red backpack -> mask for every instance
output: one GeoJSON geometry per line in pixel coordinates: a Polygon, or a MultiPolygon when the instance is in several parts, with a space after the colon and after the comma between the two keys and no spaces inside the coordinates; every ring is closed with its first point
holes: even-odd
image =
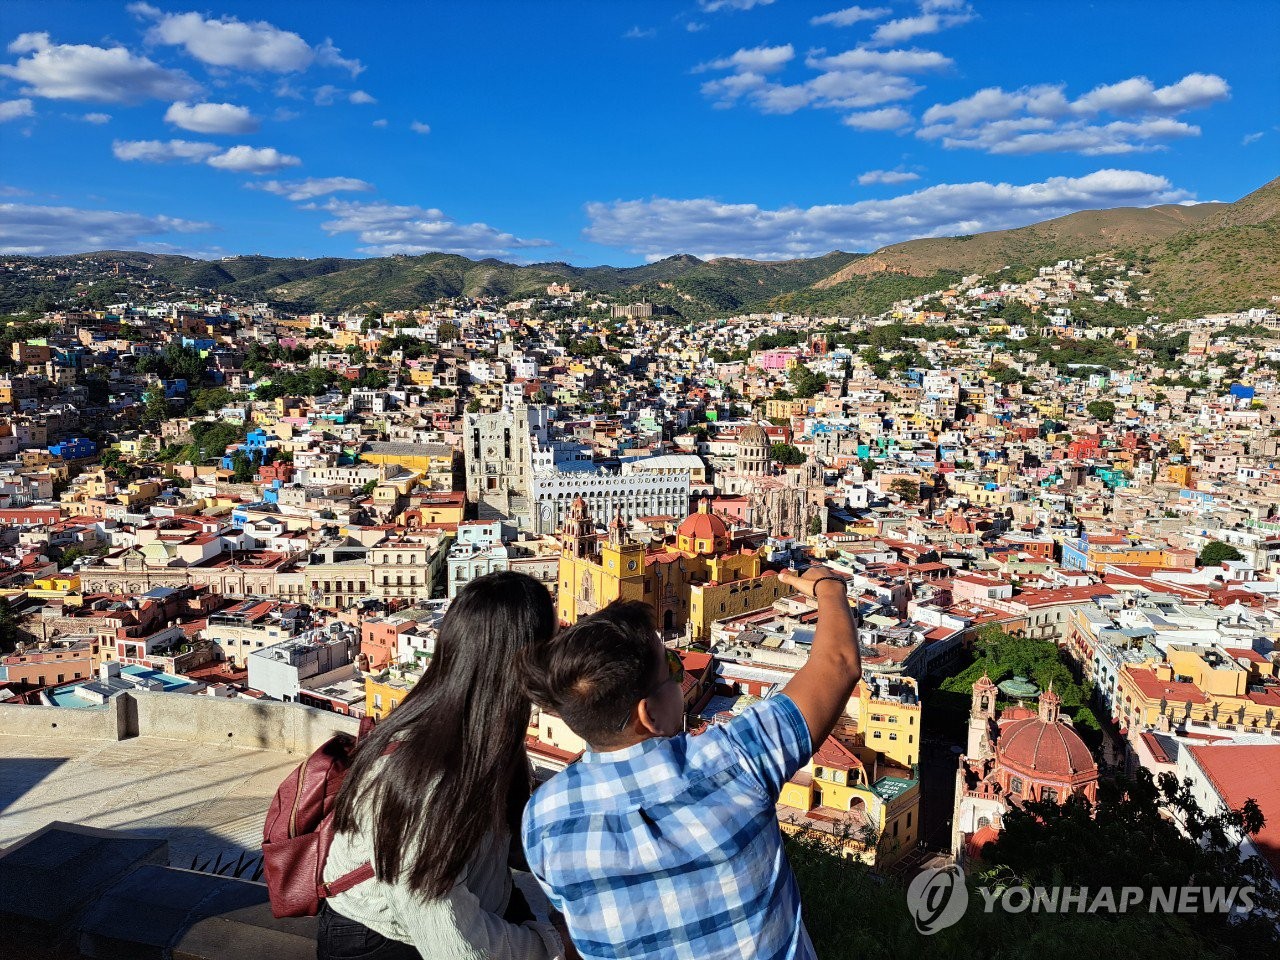
{"type": "Polygon", "coordinates": [[[278,918],[317,915],[322,898],[345,892],[375,875],[372,864],[366,863],[328,884],[324,883],[323,872],[334,834],[334,807],[339,790],[351,765],[352,755],[373,725],[369,718],[363,718],[357,738],[346,734],[336,734],[307,758],[278,788],[268,812],[263,833],[263,866],[273,915],[278,918]]]}

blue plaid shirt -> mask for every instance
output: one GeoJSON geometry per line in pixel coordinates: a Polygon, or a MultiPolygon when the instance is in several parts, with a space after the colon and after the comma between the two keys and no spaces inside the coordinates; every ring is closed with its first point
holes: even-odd
{"type": "Polygon", "coordinates": [[[620,751],[587,754],[536,791],[524,814],[523,840],[530,867],[554,905],[564,913],[573,942],[584,958],[644,958],[656,956],[708,960],[723,958],[812,958],[813,950],[802,924],[799,892],[783,848],[775,807],[783,784],[810,759],[812,748],[805,720],[791,698],[780,695],[747,708],[738,718],[698,735],[653,739],[620,751]]]}

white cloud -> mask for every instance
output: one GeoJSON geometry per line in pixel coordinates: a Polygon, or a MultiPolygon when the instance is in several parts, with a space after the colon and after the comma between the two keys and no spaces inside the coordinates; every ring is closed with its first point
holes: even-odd
{"type": "Polygon", "coordinates": [[[622,35],[624,39],[651,39],[657,36],[657,29],[652,27],[648,28],[642,28],[635,24],[622,35]]]}
{"type": "Polygon", "coordinates": [[[169,107],[164,116],[165,121],[182,129],[194,132],[210,134],[239,134],[256,132],[259,128],[259,121],[248,108],[228,103],[196,103],[176,102],[169,107]]]}
{"type": "Polygon", "coordinates": [[[1100,86],[1072,101],[1067,98],[1062,85],[1039,85],[1008,91],[998,87],[986,88],[952,103],[933,105],[924,112],[919,137],[940,142],[946,148],[978,149],[993,154],[1015,155],[1048,152],[1074,152],[1086,155],[1113,155],[1162,149],[1168,141],[1200,135],[1200,128],[1175,119],[1170,115],[1210,105],[1230,95],[1227,83],[1215,75],[1191,74],[1176,83],[1157,89],[1146,77],[1136,77],[1113,84],[1100,86]],[[1102,112],[1137,118],[1099,122],[1102,112]]]}
{"type": "Polygon", "coordinates": [[[108,123],[112,119],[110,114],[98,112],[91,112],[83,115],[82,120],[89,123],[97,125],[102,125],[108,123]]]}
{"type": "Polygon", "coordinates": [[[920,0],[920,13],[916,16],[891,20],[880,25],[873,33],[869,42],[874,45],[895,44],[918,36],[933,34],[971,21],[975,17],[972,8],[962,0],[920,0]]]}
{"type": "Polygon", "coordinates": [[[953,65],[953,61],[940,53],[917,48],[884,50],[875,50],[859,47],[831,56],[812,55],[806,59],[806,64],[815,69],[826,71],[853,70],[874,70],[896,73],[916,73],[942,69],[953,65]]]}
{"type": "Polygon", "coordinates": [[[358,59],[342,57],[340,49],[335,46],[330,38],[326,38],[322,43],[315,48],[316,62],[322,66],[331,66],[348,71],[353,78],[359,76],[366,68],[358,59]]]}
{"type": "Polygon", "coordinates": [[[703,257],[738,256],[759,259],[780,259],[818,255],[837,249],[863,251],[911,238],[965,234],[1025,225],[1084,209],[1177,202],[1191,197],[1162,177],[1137,171],[1106,169],[1078,178],[1058,177],[1023,185],[982,182],[937,185],[889,199],[865,200],[854,204],[764,209],[749,203],[730,204],[711,199],[680,200],[664,198],[588,204],[586,237],[593,242],[627,250],[652,260],[683,252],[703,257]]]}
{"type": "Polygon", "coordinates": [[[685,24],[685,28],[687,32],[692,33],[701,32],[707,28],[707,24],[695,21],[690,21],[685,24]]]}
{"type": "Polygon", "coordinates": [[[132,141],[115,140],[112,147],[113,153],[116,158],[123,161],[136,161],[152,163],[165,163],[174,162],[199,163],[218,153],[220,147],[211,143],[180,140],[158,141],[154,140],[132,141]]]}
{"type": "Polygon", "coordinates": [[[0,74],[24,83],[22,93],[46,98],[116,103],[132,103],[151,98],[177,100],[198,93],[199,85],[183,72],[164,68],[145,57],[135,55],[122,46],[106,48],[82,44],[53,44],[47,32],[23,33],[8,46],[9,52],[28,55],[11,65],[0,65],[0,74]]]}
{"type": "Polygon", "coordinates": [[[788,85],[771,83],[758,73],[735,74],[702,84],[703,93],[714,100],[717,107],[727,107],[744,98],[764,114],[788,114],[805,107],[845,109],[862,109],[911,98],[922,88],[906,77],[875,71],[831,71],[819,75],[802,84],[788,85]]]}
{"type": "Polygon", "coordinates": [[[1199,109],[1228,98],[1230,88],[1226,81],[1217,75],[1193,73],[1170,85],[1158,88],[1145,76],[1134,77],[1115,84],[1098,86],[1077,100],[1073,106],[1080,113],[1147,114],[1172,115],[1193,109],[1199,109]]]}
{"type": "Polygon", "coordinates": [[[877,110],[851,114],[845,117],[842,122],[846,125],[860,130],[883,131],[890,131],[901,130],[911,125],[912,117],[910,113],[900,107],[892,107],[877,110]]]}
{"type": "Polygon", "coordinates": [[[385,128],[388,124],[388,120],[384,118],[373,120],[371,125],[378,128],[385,128]]]}
{"type": "Polygon", "coordinates": [[[1247,146],[1261,139],[1265,135],[1263,131],[1248,133],[1242,138],[1241,145],[1243,146],[1247,146]]]}
{"type": "Polygon", "coordinates": [[[250,182],[245,184],[247,188],[260,190],[284,197],[292,201],[303,201],[338,192],[368,192],[374,189],[373,185],[360,179],[347,177],[327,177],[288,181],[271,180],[259,183],[250,182]]]}
{"type": "Polygon", "coordinates": [[[766,6],[772,4],[775,0],[698,0],[698,5],[701,10],[709,13],[724,10],[749,10],[758,6],[766,6]]]}
{"type": "Polygon", "coordinates": [[[314,92],[313,99],[315,104],[321,106],[328,106],[334,103],[338,95],[342,93],[341,88],[333,85],[326,84],[321,86],[314,92]]]}
{"type": "Polygon", "coordinates": [[[275,171],[287,167],[300,166],[301,160],[297,157],[281,153],[273,147],[257,148],[244,145],[238,145],[207,159],[207,164],[218,169],[242,173],[261,174],[275,171]]]}
{"type": "Polygon", "coordinates": [[[322,204],[307,205],[307,209],[321,210],[333,216],[321,226],[329,234],[354,233],[363,245],[360,252],[378,255],[401,253],[413,255],[430,252],[449,252],[471,257],[509,256],[513,251],[550,246],[549,241],[521,238],[498,230],[483,223],[461,224],[439,210],[374,202],[344,201],[332,199],[322,204]]]}
{"type": "Polygon", "coordinates": [[[350,103],[358,105],[370,105],[379,102],[372,95],[362,90],[355,90],[349,95],[348,99],[350,103]]]}
{"type": "Polygon", "coordinates": [[[813,17],[809,21],[812,26],[825,26],[848,27],[860,22],[880,19],[888,15],[892,12],[891,8],[885,7],[866,8],[858,6],[850,7],[813,17]]]}
{"type": "Polygon", "coordinates": [[[0,123],[33,116],[34,112],[31,99],[22,98],[8,101],[0,101],[0,123]]]}
{"type": "Polygon", "coordinates": [[[146,34],[148,42],[183,47],[189,55],[209,66],[281,73],[299,72],[307,69],[314,63],[346,69],[355,77],[364,69],[358,60],[346,60],[329,39],[314,48],[296,33],[284,30],[264,21],[245,22],[229,16],[218,19],[208,19],[200,13],[165,13],[139,2],[128,7],[131,11],[154,22],[146,34]]]}
{"type": "Polygon", "coordinates": [[[211,224],[164,216],[152,216],[127,212],[5,203],[0,205],[0,252],[33,256],[125,248],[154,247],[163,245],[143,240],[166,234],[202,232],[212,229],[211,224]]]}
{"type": "Polygon", "coordinates": [[[739,73],[767,73],[779,70],[795,57],[795,52],[791,44],[776,46],[764,46],[740,49],[730,56],[703,63],[694,68],[694,73],[707,71],[730,70],[739,73]]]}
{"type": "Polygon", "coordinates": [[[803,83],[786,84],[769,79],[767,75],[781,69],[794,58],[794,48],[788,45],[742,49],[732,55],[699,65],[693,71],[730,70],[727,75],[704,82],[701,89],[717,108],[724,109],[743,101],[765,114],[789,114],[806,107],[857,110],[909,99],[923,88],[907,75],[943,69],[952,65],[952,60],[937,52],[918,49],[873,50],[861,47],[830,56],[821,51],[812,51],[805,61],[806,66],[820,72],[803,83]]]}
{"type": "Polygon", "coordinates": [[[425,135],[431,133],[431,128],[429,124],[416,120],[410,123],[410,130],[416,133],[425,135]]]}
{"type": "Polygon", "coordinates": [[[901,169],[894,170],[871,170],[859,175],[856,182],[860,185],[892,185],[919,180],[919,174],[901,169]]]}

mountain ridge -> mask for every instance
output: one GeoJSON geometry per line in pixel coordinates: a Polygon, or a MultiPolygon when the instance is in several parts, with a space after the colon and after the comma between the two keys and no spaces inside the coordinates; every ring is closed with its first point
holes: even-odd
{"type": "MultiPolygon", "coordinates": [[[[1008,266],[1024,268],[1110,251],[1147,269],[1157,310],[1179,314],[1253,306],[1280,292],[1280,177],[1232,203],[1170,204],[1082,211],[1023,227],[966,236],[909,240],[866,253],[835,251],[818,257],[781,261],[729,258],[701,259],[684,253],[634,267],[578,266],[558,261],[517,265],[493,258],[474,260],[448,252],[373,258],[280,258],[246,255],[214,260],[127,251],[7,259],[67,266],[89,258],[110,259],[126,277],[151,276],[181,288],[198,287],[308,309],[408,309],[438,298],[491,296],[517,299],[544,293],[550,283],[567,283],[590,292],[665,305],[690,318],[772,310],[846,314],[879,312],[895,300],[926,293],[973,273],[987,274],[1008,266]]],[[[23,309],[35,294],[26,280],[7,270],[0,310],[23,309]]],[[[75,285],[64,281],[43,293],[68,296],[75,285]]]]}

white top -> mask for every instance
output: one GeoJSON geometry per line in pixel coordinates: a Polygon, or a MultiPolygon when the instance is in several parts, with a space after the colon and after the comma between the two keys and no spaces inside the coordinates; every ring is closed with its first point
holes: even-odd
{"type": "MultiPolygon", "coordinates": [[[[415,946],[421,955],[436,960],[563,960],[564,953],[560,938],[548,922],[530,921],[517,926],[502,919],[511,894],[512,880],[508,860],[510,834],[493,832],[486,834],[452,889],[441,899],[425,900],[401,882],[389,883],[375,877],[329,899],[333,909],[344,917],[361,923],[383,936],[415,946]]],[[[373,862],[372,821],[366,805],[362,805],[360,830],[336,834],[325,865],[324,880],[329,883],[365,863],[373,862]]]]}

